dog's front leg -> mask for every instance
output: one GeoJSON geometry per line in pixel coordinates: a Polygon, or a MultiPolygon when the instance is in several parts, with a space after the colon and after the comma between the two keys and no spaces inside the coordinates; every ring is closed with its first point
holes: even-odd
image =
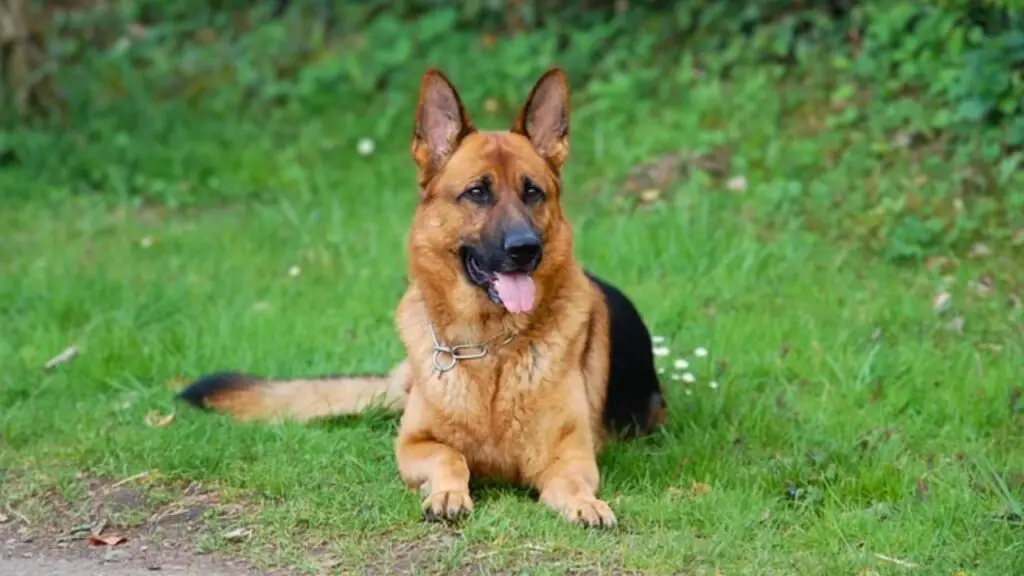
{"type": "Polygon", "coordinates": [[[396,454],[399,471],[403,479],[410,488],[418,488],[425,498],[422,504],[424,515],[429,520],[455,520],[471,512],[474,507],[469,492],[469,484],[470,474],[465,457],[453,448],[436,441],[411,435],[400,435],[397,441],[396,454]]]}
{"type": "Polygon", "coordinates": [[[553,452],[553,459],[538,477],[534,483],[540,494],[540,501],[558,511],[571,522],[591,526],[611,527],[616,525],[617,519],[607,503],[597,499],[596,494],[599,482],[599,473],[592,443],[585,434],[577,431],[567,436],[553,452]]]}

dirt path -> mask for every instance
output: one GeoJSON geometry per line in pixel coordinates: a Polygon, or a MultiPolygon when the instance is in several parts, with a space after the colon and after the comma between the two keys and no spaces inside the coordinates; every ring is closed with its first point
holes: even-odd
{"type": "MultiPolygon", "coordinates": [[[[148,486],[82,476],[76,485],[87,494],[72,505],[51,490],[42,490],[29,502],[17,502],[24,512],[18,511],[9,504],[0,507],[0,576],[93,575],[126,576],[140,574],[164,574],[224,576],[244,576],[264,574],[285,575],[287,571],[268,572],[255,569],[249,564],[222,552],[210,553],[197,549],[196,543],[209,529],[202,517],[212,513],[228,525],[237,527],[242,518],[240,505],[225,505],[219,502],[217,493],[206,490],[197,484],[178,486],[155,484],[148,486]],[[158,490],[164,497],[156,500],[150,497],[153,490],[158,490]],[[90,541],[90,535],[106,540],[97,542],[90,541]]],[[[13,474],[8,477],[14,487],[17,476],[13,474]]]]}
{"type": "Polygon", "coordinates": [[[0,576],[126,576],[164,574],[219,576],[247,576],[261,574],[240,561],[209,555],[197,555],[190,545],[163,539],[159,542],[148,538],[141,538],[112,547],[92,547],[85,541],[62,542],[38,538],[13,523],[0,525],[0,576]]]}

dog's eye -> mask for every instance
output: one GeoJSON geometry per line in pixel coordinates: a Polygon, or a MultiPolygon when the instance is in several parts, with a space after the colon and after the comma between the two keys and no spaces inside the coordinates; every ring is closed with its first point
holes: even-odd
{"type": "Polygon", "coordinates": [[[478,204],[490,204],[492,199],[490,191],[485,185],[473,185],[467,189],[460,195],[460,199],[466,199],[478,204]]]}
{"type": "Polygon", "coordinates": [[[543,200],[545,196],[543,191],[535,184],[527,179],[524,186],[524,200],[527,204],[531,204],[539,202],[543,200]]]}

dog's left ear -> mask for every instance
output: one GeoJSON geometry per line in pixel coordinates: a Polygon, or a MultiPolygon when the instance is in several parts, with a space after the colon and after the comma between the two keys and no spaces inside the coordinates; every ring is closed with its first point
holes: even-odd
{"type": "Polygon", "coordinates": [[[511,130],[527,137],[541,156],[545,158],[556,170],[560,170],[566,159],[569,151],[570,91],[567,77],[560,68],[552,68],[540,77],[532,89],[511,130]]]}

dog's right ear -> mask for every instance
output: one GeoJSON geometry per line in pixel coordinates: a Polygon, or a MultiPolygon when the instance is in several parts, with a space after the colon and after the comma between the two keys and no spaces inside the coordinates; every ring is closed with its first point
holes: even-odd
{"type": "Polygon", "coordinates": [[[431,68],[426,71],[421,81],[412,148],[412,154],[418,168],[421,194],[423,194],[428,183],[444,165],[454,152],[462,139],[475,130],[464,108],[456,89],[441,71],[435,68],[431,68]]]}

